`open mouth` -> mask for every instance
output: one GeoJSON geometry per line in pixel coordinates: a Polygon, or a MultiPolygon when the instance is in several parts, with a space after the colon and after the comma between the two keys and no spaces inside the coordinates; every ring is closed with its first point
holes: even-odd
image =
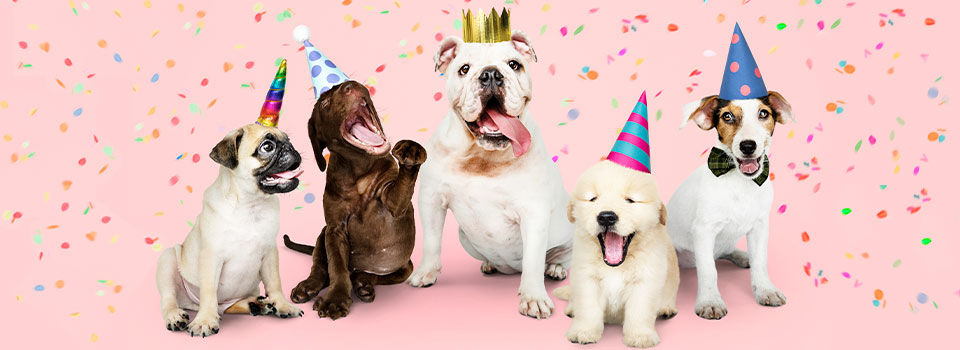
{"type": "Polygon", "coordinates": [[[531,136],[529,132],[522,123],[518,117],[509,115],[506,112],[501,101],[496,97],[490,97],[486,102],[477,120],[471,122],[467,122],[468,127],[476,137],[497,143],[506,143],[508,140],[513,147],[514,155],[518,157],[526,153],[530,146],[531,136]]]}
{"type": "Polygon", "coordinates": [[[353,145],[366,151],[371,154],[377,155],[382,154],[389,150],[389,145],[383,132],[374,120],[375,113],[365,99],[360,99],[351,115],[343,124],[343,138],[353,145]]]}
{"type": "Polygon", "coordinates": [[[604,262],[609,266],[615,267],[621,265],[625,259],[629,245],[634,235],[623,236],[612,230],[612,227],[605,227],[603,232],[597,234],[602,250],[604,262]]]}
{"type": "Polygon", "coordinates": [[[290,184],[294,182],[299,182],[298,177],[304,172],[302,169],[296,168],[296,169],[284,171],[279,173],[269,174],[263,177],[260,181],[262,185],[270,187],[285,187],[290,184]]]}
{"type": "Polygon", "coordinates": [[[760,169],[760,165],[759,158],[747,158],[743,159],[739,158],[735,158],[737,162],[739,171],[745,175],[750,176],[754,175],[758,173],[760,169]]]}

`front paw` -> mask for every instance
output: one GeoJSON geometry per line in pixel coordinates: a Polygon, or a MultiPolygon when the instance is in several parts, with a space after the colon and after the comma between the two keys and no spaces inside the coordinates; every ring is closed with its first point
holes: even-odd
{"type": "Polygon", "coordinates": [[[565,335],[570,342],[582,344],[589,344],[598,342],[602,335],[603,329],[603,325],[595,326],[586,326],[578,325],[576,320],[567,331],[565,335]]]}
{"type": "Polygon", "coordinates": [[[166,324],[166,328],[171,331],[178,331],[185,330],[190,317],[184,310],[178,308],[164,312],[163,317],[166,324]]]}
{"type": "Polygon", "coordinates": [[[290,300],[294,303],[305,303],[316,297],[323,288],[324,287],[321,282],[315,279],[308,278],[302,281],[291,291],[290,300]]]}
{"type": "Polygon", "coordinates": [[[187,330],[191,336],[199,336],[204,337],[216,334],[219,332],[219,316],[216,314],[209,314],[199,313],[195,319],[187,326],[187,330]]]}
{"type": "Polygon", "coordinates": [[[695,305],[695,313],[700,317],[706,319],[719,320],[727,314],[727,309],[723,300],[718,296],[700,299],[699,297],[695,305]]]}
{"type": "Polygon", "coordinates": [[[648,331],[630,332],[625,332],[622,341],[626,346],[638,348],[646,348],[656,346],[661,340],[655,330],[646,330],[648,331]]]}
{"type": "Polygon", "coordinates": [[[521,292],[520,295],[519,312],[524,315],[539,319],[545,319],[550,317],[554,309],[554,304],[545,291],[538,293],[527,293],[521,292]]]}
{"type": "Polygon", "coordinates": [[[782,292],[776,288],[772,287],[762,288],[754,287],[754,293],[756,301],[761,305],[768,306],[777,307],[786,304],[786,298],[782,292]]]}
{"type": "Polygon", "coordinates": [[[392,151],[393,156],[396,158],[401,166],[411,166],[423,164],[427,157],[427,152],[421,145],[414,141],[408,140],[400,140],[394,147],[392,151]]]}
{"type": "Polygon", "coordinates": [[[349,297],[324,296],[316,301],[314,308],[318,313],[319,317],[328,317],[332,320],[334,320],[345,317],[349,314],[349,311],[352,301],[349,297]]]}
{"type": "Polygon", "coordinates": [[[421,264],[418,268],[413,271],[406,281],[407,284],[414,287],[422,287],[424,288],[429,287],[436,283],[440,272],[440,266],[429,266],[421,264]]]}
{"type": "Polygon", "coordinates": [[[277,317],[284,318],[302,317],[303,311],[298,307],[290,303],[285,300],[276,300],[275,305],[275,311],[274,313],[277,317]]]}
{"type": "Polygon", "coordinates": [[[564,280],[567,276],[567,270],[560,264],[547,264],[546,266],[544,276],[556,281],[560,281],[564,280]]]}

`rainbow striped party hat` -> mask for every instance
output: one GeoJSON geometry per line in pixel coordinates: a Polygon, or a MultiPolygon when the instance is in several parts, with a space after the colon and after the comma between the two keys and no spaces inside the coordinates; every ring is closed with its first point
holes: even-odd
{"type": "Polygon", "coordinates": [[[324,92],[339,84],[349,80],[349,79],[329,58],[321,53],[309,40],[311,34],[309,28],[304,25],[299,25],[293,30],[294,39],[304,45],[307,55],[310,72],[315,94],[315,99],[319,99],[320,95],[324,92]]]}
{"type": "Polygon", "coordinates": [[[278,122],[280,112],[285,89],[287,67],[286,60],[282,59],[276,74],[268,90],[265,101],[261,110],[257,123],[264,126],[271,127],[276,127],[278,122]]]}
{"type": "Polygon", "coordinates": [[[607,158],[608,160],[628,168],[647,173],[651,173],[651,166],[649,141],[648,118],[646,93],[644,90],[635,106],[607,158]]]}
{"type": "Polygon", "coordinates": [[[745,38],[742,33],[738,23],[735,26],[730,45],[720,91],[719,98],[728,100],[760,98],[769,95],[762,78],[759,69],[745,38]]]}

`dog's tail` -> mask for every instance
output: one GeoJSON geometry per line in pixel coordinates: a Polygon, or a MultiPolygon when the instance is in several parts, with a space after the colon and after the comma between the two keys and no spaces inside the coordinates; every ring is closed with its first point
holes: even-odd
{"type": "Polygon", "coordinates": [[[284,234],[283,236],[284,244],[289,249],[303,253],[308,255],[312,255],[314,250],[314,246],[307,245],[294,242],[290,239],[288,235],[284,234]]]}
{"type": "Polygon", "coordinates": [[[556,297],[562,300],[569,301],[571,293],[571,289],[570,285],[565,285],[554,289],[553,294],[556,297]]]}

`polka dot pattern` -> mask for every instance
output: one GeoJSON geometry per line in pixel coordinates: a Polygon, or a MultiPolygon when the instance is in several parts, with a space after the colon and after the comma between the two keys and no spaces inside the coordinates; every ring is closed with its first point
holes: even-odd
{"type": "Polygon", "coordinates": [[[740,36],[736,33],[734,33],[731,40],[731,44],[737,44],[740,40],[740,36]]]}
{"type": "Polygon", "coordinates": [[[730,72],[735,73],[738,71],[740,66],[738,62],[735,61],[731,63],[730,64],[729,66],[730,72]]]}
{"type": "Polygon", "coordinates": [[[740,28],[739,24],[736,24],[732,35],[722,82],[719,97],[728,100],[760,98],[767,95],[767,91],[760,74],[758,66],[752,54],[745,38],[740,28]]]}
{"type": "Polygon", "coordinates": [[[311,76],[314,88],[315,98],[319,98],[322,93],[331,89],[332,87],[349,79],[329,58],[324,55],[307,40],[303,42],[307,56],[311,76]]]}

